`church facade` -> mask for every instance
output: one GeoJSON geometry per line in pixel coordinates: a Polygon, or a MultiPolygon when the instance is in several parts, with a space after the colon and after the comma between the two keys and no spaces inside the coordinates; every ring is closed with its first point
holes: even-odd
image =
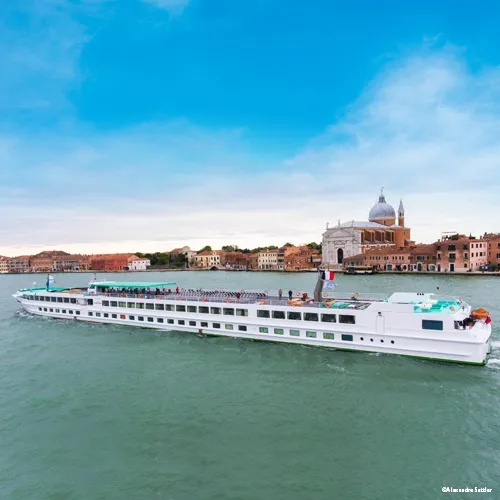
{"type": "Polygon", "coordinates": [[[405,214],[402,199],[400,202],[397,214],[393,207],[387,203],[382,190],[377,203],[370,210],[367,221],[352,221],[343,223],[339,222],[337,226],[327,228],[322,237],[323,247],[322,245],[323,263],[332,268],[341,268],[345,258],[363,253],[369,249],[385,247],[402,248],[408,247],[414,244],[411,238],[411,229],[405,226],[405,214]]]}

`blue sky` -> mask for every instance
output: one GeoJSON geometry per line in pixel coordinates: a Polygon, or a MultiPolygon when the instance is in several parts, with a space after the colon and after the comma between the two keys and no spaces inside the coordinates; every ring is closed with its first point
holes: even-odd
{"type": "Polygon", "coordinates": [[[444,231],[482,232],[499,230],[497,213],[500,163],[500,32],[495,22],[500,14],[499,2],[443,1],[439,2],[359,1],[355,2],[274,0],[20,0],[0,3],[0,205],[6,215],[0,231],[0,254],[11,255],[55,247],[84,252],[138,250],[166,250],[186,243],[197,249],[205,244],[252,246],[275,243],[319,241],[327,221],[364,220],[383,185],[388,202],[397,205],[402,195],[416,241],[433,241],[444,231]]]}

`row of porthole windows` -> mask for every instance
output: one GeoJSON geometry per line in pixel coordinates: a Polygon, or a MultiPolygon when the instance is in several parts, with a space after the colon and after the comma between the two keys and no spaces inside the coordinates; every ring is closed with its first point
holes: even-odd
{"type": "Polygon", "coordinates": [[[40,311],[47,312],[53,312],[57,313],[73,315],[73,314],[80,315],[80,311],[76,311],[63,309],[61,310],[62,309],[45,308],[47,307],[41,308],[43,307],[38,307],[39,312],[40,311]]]}
{"type": "MultiPolygon", "coordinates": [[[[297,329],[289,329],[288,332],[289,336],[296,337],[301,337],[301,331],[297,329]]],[[[335,334],[331,332],[322,332],[323,339],[331,340],[335,340],[335,334]]],[[[347,334],[340,334],[341,340],[346,341],[353,341],[353,335],[347,334]]],[[[285,335],[285,330],[281,328],[273,328],[272,331],[275,335],[285,335]]],[[[308,338],[317,338],[317,332],[313,331],[305,331],[305,336],[308,338]]],[[[269,333],[270,328],[266,327],[259,327],[259,333],[269,333]]]]}
{"type": "MultiPolygon", "coordinates": [[[[360,340],[363,341],[364,341],[364,337],[360,337],[360,340]]],[[[384,343],[384,339],[380,339],[380,342],[383,343],[384,343]]],[[[390,344],[394,344],[395,343],[394,340],[389,341],[392,343],[390,344]]],[[[372,338],[369,339],[371,340],[369,341],[374,342],[374,339],[372,338]]]]}
{"type": "MultiPolygon", "coordinates": [[[[128,320],[132,321],[136,321],[154,323],[156,318],[151,317],[137,316],[137,320],[135,315],[128,315],[128,319],[128,320]]],[[[175,324],[183,326],[186,325],[186,321],[181,319],[177,320],[176,324],[174,319],[169,318],[165,320],[167,324],[175,324]]],[[[118,319],[125,320],[127,319],[127,315],[121,314],[122,315],[115,314],[111,314],[111,319],[118,319]]],[[[201,321],[203,322],[199,322],[199,326],[202,328],[208,328],[209,326],[208,322],[201,321]]],[[[187,324],[194,327],[198,326],[198,322],[193,320],[189,320],[187,324]]],[[[247,331],[247,326],[243,325],[238,325],[238,331],[247,331]]],[[[225,329],[230,330],[234,330],[234,325],[230,324],[225,324],[225,329]]],[[[165,322],[164,318],[157,317],[155,322],[161,324],[165,322]]],[[[215,329],[220,329],[222,324],[218,323],[213,323],[212,326],[215,329]]],[[[109,313],[103,313],[103,315],[106,319],[110,317],[109,313]]],[[[92,317],[94,313],[89,310],[88,315],[92,317]]],[[[95,313],[96,317],[100,317],[102,313],[95,313]]]]}

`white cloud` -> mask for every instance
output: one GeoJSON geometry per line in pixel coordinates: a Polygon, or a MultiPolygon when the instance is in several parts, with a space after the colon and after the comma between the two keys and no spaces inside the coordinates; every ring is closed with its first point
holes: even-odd
{"type": "Polygon", "coordinates": [[[387,200],[396,207],[402,195],[407,213],[406,220],[416,241],[433,241],[444,231],[481,232],[498,230],[500,146],[497,140],[500,130],[500,74],[497,68],[472,73],[458,53],[446,50],[403,57],[387,66],[352,107],[320,137],[316,138],[299,154],[272,165],[253,152],[242,131],[200,129],[186,122],[154,123],[114,133],[73,132],[71,136],[49,135],[37,138],[16,136],[0,138],[0,177],[3,187],[0,206],[9,216],[0,227],[0,254],[10,255],[55,247],[84,252],[132,250],[164,250],[187,243],[196,249],[206,244],[217,246],[228,243],[251,246],[275,243],[319,241],[327,222],[365,219],[379,192],[379,186],[385,186],[387,200]]]}

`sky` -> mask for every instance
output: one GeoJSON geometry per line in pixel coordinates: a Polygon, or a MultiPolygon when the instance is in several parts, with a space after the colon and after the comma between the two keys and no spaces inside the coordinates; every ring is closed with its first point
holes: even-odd
{"type": "Polygon", "coordinates": [[[233,244],[250,248],[272,244],[320,242],[327,224],[366,219],[383,186],[387,202],[397,208],[401,197],[406,210],[406,224],[417,242],[433,242],[446,230],[476,235],[500,230],[500,57],[499,2],[454,0],[406,2],[394,0],[308,0],[18,0],[0,3],[0,208],[3,215],[0,227],[0,255],[32,254],[49,248],[81,253],[136,251],[167,251],[186,244],[195,249],[233,244]]]}

